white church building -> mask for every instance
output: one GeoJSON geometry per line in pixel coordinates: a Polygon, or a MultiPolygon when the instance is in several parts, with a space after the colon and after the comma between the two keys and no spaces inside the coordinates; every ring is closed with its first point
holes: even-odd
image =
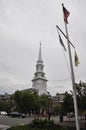
{"type": "Polygon", "coordinates": [[[40,42],[39,53],[39,54],[36,66],[36,73],[35,71],[34,76],[32,80],[32,89],[36,90],[40,96],[41,95],[44,94],[48,95],[49,93],[47,91],[47,81],[48,81],[45,76],[45,72],[44,74],[43,69],[44,67],[42,57],[41,47],[41,43],[40,42]]]}

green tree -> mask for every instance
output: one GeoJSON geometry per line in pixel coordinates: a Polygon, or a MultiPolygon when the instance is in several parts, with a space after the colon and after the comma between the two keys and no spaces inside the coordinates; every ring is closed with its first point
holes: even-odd
{"type": "Polygon", "coordinates": [[[62,111],[66,113],[69,112],[73,112],[74,110],[73,103],[73,99],[72,95],[67,92],[66,91],[65,96],[63,100],[62,107],[62,111]]]}
{"type": "Polygon", "coordinates": [[[25,113],[29,113],[30,115],[30,113],[35,111],[36,113],[38,111],[40,107],[39,102],[39,98],[37,92],[27,91],[16,91],[14,95],[14,99],[15,105],[17,110],[25,113]]]}
{"type": "Polygon", "coordinates": [[[50,100],[48,96],[44,94],[40,96],[39,97],[39,101],[40,109],[42,109],[42,111],[47,110],[50,106],[49,107],[50,103],[50,100]]]}
{"type": "Polygon", "coordinates": [[[3,111],[3,110],[7,112],[10,112],[13,105],[11,100],[9,99],[10,100],[6,100],[0,101],[0,110],[3,111]]]}
{"type": "Polygon", "coordinates": [[[80,81],[80,83],[78,84],[76,84],[76,86],[77,98],[79,111],[82,111],[80,112],[85,111],[86,111],[86,83],[80,81]]]}

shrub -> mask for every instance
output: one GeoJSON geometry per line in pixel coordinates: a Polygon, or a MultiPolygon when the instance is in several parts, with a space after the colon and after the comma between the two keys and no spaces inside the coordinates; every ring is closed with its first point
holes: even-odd
{"type": "Polygon", "coordinates": [[[37,128],[50,130],[54,130],[58,128],[60,129],[62,127],[60,126],[56,124],[55,124],[53,120],[49,120],[45,119],[44,120],[40,119],[34,119],[30,125],[29,123],[29,127],[32,128],[37,128]]]}

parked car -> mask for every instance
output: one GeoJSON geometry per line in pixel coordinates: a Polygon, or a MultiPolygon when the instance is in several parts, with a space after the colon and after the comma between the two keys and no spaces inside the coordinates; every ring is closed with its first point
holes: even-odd
{"type": "Polygon", "coordinates": [[[19,112],[12,112],[8,114],[8,116],[15,117],[19,117],[23,118],[26,117],[25,114],[23,114],[19,112]]]}
{"type": "Polygon", "coordinates": [[[7,112],[3,111],[1,111],[0,114],[5,116],[6,114],[7,116],[7,112]]]}

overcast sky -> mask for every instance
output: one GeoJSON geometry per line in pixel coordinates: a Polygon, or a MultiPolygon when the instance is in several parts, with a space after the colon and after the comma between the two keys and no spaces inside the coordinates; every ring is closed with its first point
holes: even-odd
{"type": "MultiPolygon", "coordinates": [[[[69,23],[68,26],[68,30],[70,39],[76,48],[80,63],[78,67],[77,68],[74,66],[74,70],[76,82],[79,83],[80,80],[86,82],[86,61],[85,63],[86,57],[86,0],[31,0],[0,0],[0,94],[8,93],[12,93],[16,91],[16,90],[27,89],[32,87],[32,81],[36,68],[36,63],[38,59],[39,47],[40,41],[42,44],[42,57],[44,64],[44,72],[47,74],[45,75],[48,80],[47,85],[47,89],[53,96],[57,93],[63,93],[63,92],[72,90],[69,61],[68,55],[68,51],[66,52],[64,56],[64,52],[63,49],[59,42],[58,36],[56,28],[56,25],[59,25],[61,29],[65,32],[65,29],[63,17],[62,6],[61,4],[64,3],[65,7],[69,10],[70,14],[69,18],[68,19],[69,23]]],[[[74,64],[74,52],[73,48],[71,48],[73,63],[74,64]]],[[[66,47],[67,49],[67,43],[64,37],[61,35],[63,40],[66,47]]]]}

